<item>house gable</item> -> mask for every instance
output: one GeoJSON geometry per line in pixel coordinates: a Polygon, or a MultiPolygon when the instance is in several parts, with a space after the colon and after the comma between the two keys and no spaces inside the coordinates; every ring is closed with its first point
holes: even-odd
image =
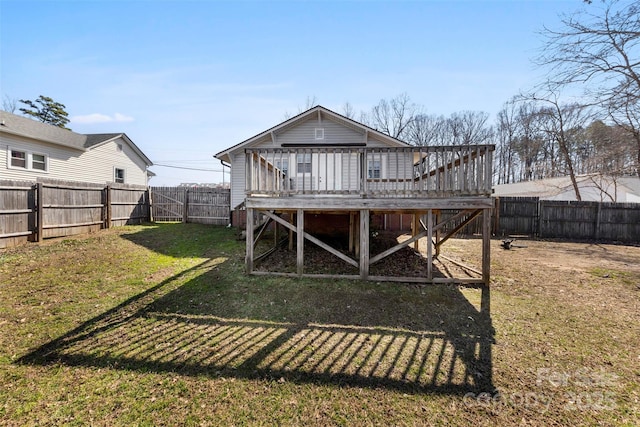
{"type": "Polygon", "coordinates": [[[87,134],[87,139],[85,143],[85,147],[90,150],[95,149],[103,145],[113,142],[122,146],[127,145],[131,154],[137,156],[144,165],[148,166],[152,166],[153,164],[149,158],[130,140],[126,134],[122,133],[111,133],[109,134],[87,134]]]}
{"type": "Polygon", "coordinates": [[[216,154],[215,157],[232,164],[234,155],[246,148],[261,147],[312,146],[342,146],[353,146],[357,145],[382,147],[387,146],[396,147],[409,146],[404,142],[384,134],[369,127],[339,114],[321,106],[316,106],[269,129],[255,136],[216,154]]]}
{"type": "MultiPolygon", "coordinates": [[[[317,106],[308,110],[215,155],[215,157],[231,165],[231,203],[233,208],[241,204],[245,197],[245,149],[249,148],[330,147],[407,147],[407,144],[321,106],[317,106]]],[[[296,167],[295,156],[288,159],[290,172],[295,172],[296,167]]],[[[337,163],[329,170],[340,170],[344,164],[337,163]]],[[[355,161],[355,159],[344,159],[340,156],[341,161],[355,161]]],[[[345,176],[344,181],[357,178],[345,176]]],[[[355,166],[349,170],[356,171],[355,166]]]]}

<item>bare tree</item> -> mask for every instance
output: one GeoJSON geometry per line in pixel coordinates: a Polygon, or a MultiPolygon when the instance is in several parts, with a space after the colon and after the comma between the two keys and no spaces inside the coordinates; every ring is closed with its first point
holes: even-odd
{"type": "Polygon", "coordinates": [[[524,99],[520,99],[516,117],[518,129],[518,134],[514,142],[514,150],[518,157],[519,161],[519,180],[530,180],[540,177],[535,175],[535,171],[534,167],[538,161],[540,153],[543,151],[544,141],[541,135],[539,123],[539,117],[535,103],[524,99]]]}
{"type": "Polygon", "coordinates": [[[421,114],[417,114],[414,119],[409,125],[407,133],[407,143],[418,146],[429,146],[446,145],[451,142],[448,140],[447,119],[443,116],[421,114]]]}
{"type": "Polygon", "coordinates": [[[303,112],[308,110],[317,105],[318,105],[317,97],[315,95],[311,96],[307,96],[305,103],[303,106],[298,106],[297,111],[295,114],[291,114],[289,111],[285,111],[284,115],[284,119],[287,120],[291,118],[295,115],[297,115],[303,113],[303,112]]]}
{"type": "Polygon", "coordinates": [[[352,119],[355,117],[355,111],[352,105],[351,105],[348,101],[343,104],[342,109],[342,114],[346,117],[352,119]]]}
{"type": "Polygon", "coordinates": [[[498,177],[497,182],[499,184],[515,181],[515,160],[516,155],[515,151],[515,147],[518,130],[516,101],[512,100],[505,103],[502,110],[498,111],[496,128],[497,150],[497,173],[498,177]]]}
{"type": "Polygon", "coordinates": [[[379,131],[393,137],[401,140],[405,140],[411,124],[419,112],[419,107],[411,101],[406,92],[395,97],[388,101],[383,98],[377,105],[373,107],[369,115],[363,116],[366,124],[379,131]]]}
{"type": "Polygon", "coordinates": [[[640,101],[637,94],[632,95],[630,93],[627,97],[627,102],[617,105],[614,103],[609,103],[609,116],[612,118],[613,122],[626,131],[635,143],[637,155],[635,159],[635,171],[638,176],[640,176],[640,101]]]}
{"type": "Polygon", "coordinates": [[[5,95],[2,104],[2,110],[14,114],[18,108],[18,100],[14,98],[11,98],[7,95],[5,95]]]}
{"type": "Polygon", "coordinates": [[[451,145],[458,145],[483,144],[493,137],[493,131],[491,127],[487,125],[489,114],[485,112],[475,111],[463,111],[454,113],[448,119],[448,125],[451,138],[451,145]]]}
{"type": "Polygon", "coordinates": [[[585,107],[578,104],[568,104],[562,105],[558,103],[557,99],[544,100],[549,106],[541,109],[541,113],[550,119],[546,122],[548,125],[545,130],[551,139],[556,142],[562,158],[564,161],[564,166],[570,178],[578,201],[582,200],[578,184],[577,183],[574,165],[574,160],[572,156],[575,138],[573,138],[576,132],[582,129],[588,118],[585,112],[585,107]]]}
{"type": "MultiPolygon", "coordinates": [[[[640,175],[640,128],[638,119],[640,115],[640,59],[638,55],[640,46],[640,1],[625,2],[614,0],[603,0],[601,9],[594,12],[585,10],[562,18],[564,28],[560,30],[544,29],[546,40],[542,53],[538,58],[538,63],[549,67],[549,81],[558,88],[577,84],[585,90],[585,95],[596,105],[608,112],[611,118],[629,132],[636,141],[637,156],[636,163],[636,173],[640,175]]],[[[593,9],[597,6],[586,6],[593,9]]]]}

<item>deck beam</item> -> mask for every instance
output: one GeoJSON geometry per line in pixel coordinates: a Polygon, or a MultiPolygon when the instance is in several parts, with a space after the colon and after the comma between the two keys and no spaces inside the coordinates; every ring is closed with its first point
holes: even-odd
{"type": "Polygon", "coordinates": [[[430,199],[416,198],[379,198],[373,199],[349,197],[247,197],[246,202],[247,208],[266,210],[292,210],[303,209],[307,211],[325,212],[330,211],[353,211],[368,210],[372,212],[399,211],[406,211],[410,213],[414,211],[425,211],[429,209],[443,209],[456,210],[492,208],[493,204],[491,197],[467,197],[430,199]]]}

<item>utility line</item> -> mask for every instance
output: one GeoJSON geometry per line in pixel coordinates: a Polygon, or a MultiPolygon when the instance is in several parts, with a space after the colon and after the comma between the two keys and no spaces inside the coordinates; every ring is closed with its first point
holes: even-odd
{"type": "Polygon", "coordinates": [[[189,170],[199,171],[212,172],[228,172],[228,171],[217,169],[210,169],[196,168],[179,166],[163,164],[158,163],[154,163],[153,167],[154,166],[165,167],[178,169],[189,170]]]}

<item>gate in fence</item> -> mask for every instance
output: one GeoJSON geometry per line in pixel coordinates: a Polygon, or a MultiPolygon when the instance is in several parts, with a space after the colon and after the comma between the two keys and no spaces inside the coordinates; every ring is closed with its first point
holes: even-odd
{"type": "Polygon", "coordinates": [[[150,187],[152,220],[158,222],[172,222],[176,221],[220,225],[226,225],[230,223],[230,189],[177,187],[150,187]]]}

